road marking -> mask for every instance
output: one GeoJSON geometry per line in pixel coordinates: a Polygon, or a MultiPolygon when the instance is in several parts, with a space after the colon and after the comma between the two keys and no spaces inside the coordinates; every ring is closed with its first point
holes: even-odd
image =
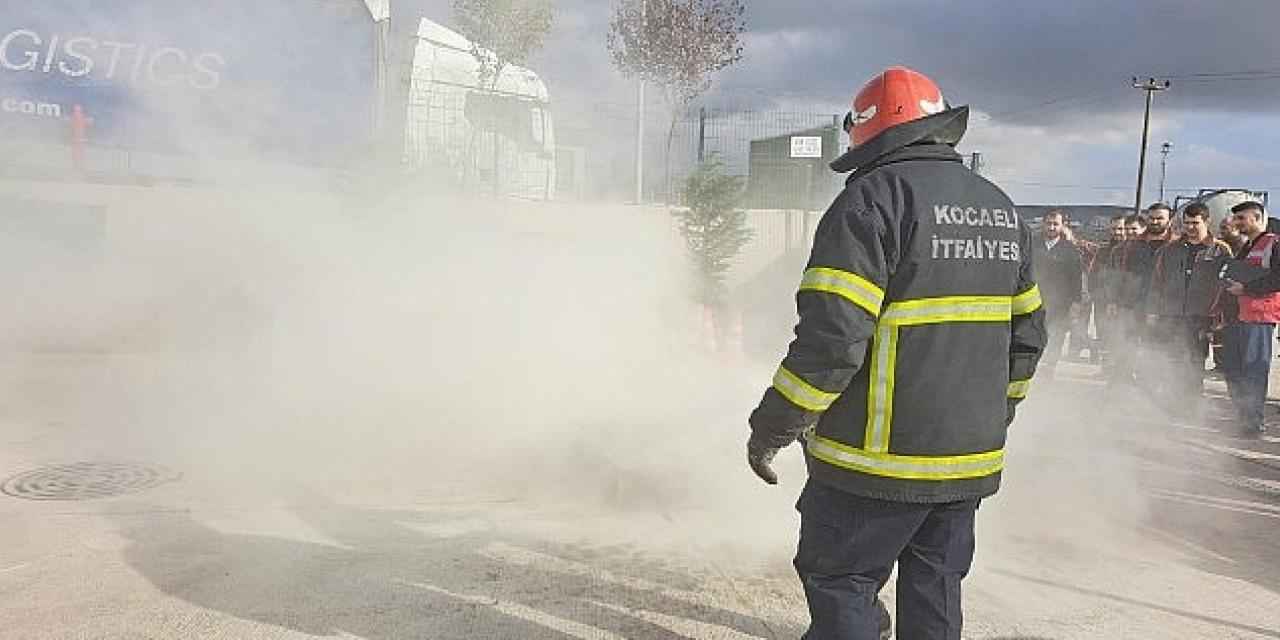
{"type": "Polygon", "coordinates": [[[435,523],[409,522],[401,522],[397,524],[435,538],[451,538],[490,531],[494,528],[490,522],[479,519],[464,519],[460,520],[435,523]]]}
{"type": "Polygon", "coordinates": [[[0,574],[2,574],[21,569],[30,566],[31,563],[27,562],[16,565],[2,569],[0,569],[0,574]]]}
{"type": "Polygon", "coordinates": [[[605,582],[638,590],[663,591],[670,589],[660,584],[641,579],[615,575],[608,571],[583,563],[566,559],[500,542],[495,542],[486,546],[479,554],[502,563],[536,568],[569,575],[592,578],[605,582]]]}
{"type": "Polygon", "coordinates": [[[1174,422],[1174,426],[1181,429],[1191,431],[1196,431],[1208,433],[1222,433],[1220,429],[1215,428],[1174,422]]]}
{"type": "Polygon", "coordinates": [[[637,618],[654,625],[662,627],[680,636],[690,638],[700,638],[720,640],[766,640],[760,636],[752,635],[721,625],[692,620],[646,610],[638,609],[595,601],[590,602],[605,609],[637,618]]]}
{"type": "Polygon", "coordinates": [[[402,584],[477,605],[489,607],[502,613],[555,631],[582,640],[625,640],[627,639],[603,629],[575,621],[558,617],[524,605],[508,602],[497,601],[492,598],[453,592],[431,584],[401,581],[402,584]]]}
{"type": "Polygon", "coordinates": [[[1146,532],[1160,538],[1177,546],[1217,561],[1232,564],[1237,564],[1236,560],[1217,553],[1170,533],[1158,530],[1151,527],[1142,527],[1146,532]]]}
{"type": "Polygon", "coordinates": [[[1206,447],[1220,453],[1224,453],[1231,456],[1250,461],[1272,461],[1280,463],[1280,455],[1227,446],[1204,441],[1194,441],[1200,446],[1206,447]]]}
{"type": "Polygon", "coordinates": [[[653,592],[670,599],[697,606],[711,607],[750,617],[757,617],[758,611],[744,605],[733,605],[705,591],[687,591],[675,589],[647,580],[617,575],[609,571],[583,563],[569,560],[499,542],[488,545],[478,553],[482,556],[509,565],[532,567],[545,571],[578,577],[585,577],[592,580],[636,590],[653,592]]]}
{"type": "Polygon", "coordinates": [[[1214,496],[1171,490],[1164,490],[1158,489],[1151,492],[1155,494],[1160,494],[1218,503],[1241,507],[1266,511],[1280,515],[1280,506],[1261,502],[1214,496]]]}
{"type": "MultiPolygon", "coordinates": [[[[1243,513],[1276,519],[1280,519],[1280,513],[1252,508],[1234,505],[1229,502],[1191,494],[1180,494],[1172,492],[1166,493],[1154,493],[1150,494],[1153,498],[1213,508],[1240,513],[1243,513]]],[[[1258,503],[1248,503],[1267,507],[1258,503]]]]}
{"type": "Polygon", "coordinates": [[[1208,471],[1198,470],[1184,466],[1178,466],[1148,461],[1143,461],[1138,468],[1158,474],[1160,472],[1210,479],[1232,487],[1264,493],[1274,496],[1280,495],[1280,481],[1268,480],[1246,476],[1240,476],[1208,471]]]}

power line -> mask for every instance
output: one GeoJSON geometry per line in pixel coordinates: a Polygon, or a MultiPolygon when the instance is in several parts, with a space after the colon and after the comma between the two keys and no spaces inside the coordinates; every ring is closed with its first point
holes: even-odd
{"type": "MultiPolygon", "coordinates": [[[[1133,185],[1100,185],[1056,183],[1044,181],[1030,180],[1003,179],[998,177],[993,178],[1000,184],[1012,184],[1022,186],[1029,186],[1045,188],[1076,189],[1103,190],[1122,190],[1126,191],[1132,189],[1133,185]]],[[[1166,191],[1187,192],[1198,192],[1200,189],[1180,188],[1166,188],[1166,191]]]]}
{"type": "Polygon", "coordinates": [[[1244,81],[1259,81],[1280,79],[1280,72],[1272,74],[1262,75],[1236,76],[1209,77],[1195,78],[1181,81],[1187,84],[1207,84],[1221,82],[1244,81]]]}
{"type": "Polygon", "coordinates": [[[1107,90],[1085,95],[1064,95],[1041,102],[1002,112],[988,114],[992,117],[1001,118],[1036,110],[1040,110],[1055,105],[1062,105],[1073,102],[1078,102],[1082,104],[1119,94],[1119,90],[1115,88],[1108,88],[1107,90]]]}
{"type": "Polygon", "coordinates": [[[1171,74],[1163,76],[1169,79],[1219,78],[1220,77],[1225,77],[1280,74],[1280,68],[1275,68],[1271,69],[1259,69],[1234,71],[1208,72],[1177,74],[1171,74]]]}
{"type": "MultiPolygon", "coordinates": [[[[1032,178],[1023,180],[1002,178],[997,175],[991,178],[998,184],[1058,189],[1112,190],[1126,190],[1133,189],[1132,185],[1108,185],[1086,184],[1055,183],[1051,181],[1043,181],[1032,178]]],[[[1166,192],[1191,193],[1198,193],[1205,189],[1202,187],[1198,188],[1182,187],[1166,187],[1166,192]]],[[[1280,187],[1249,187],[1258,191],[1280,191],[1280,187]]],[[[997,170],[989,173],[999,173],[997,170]]]]}

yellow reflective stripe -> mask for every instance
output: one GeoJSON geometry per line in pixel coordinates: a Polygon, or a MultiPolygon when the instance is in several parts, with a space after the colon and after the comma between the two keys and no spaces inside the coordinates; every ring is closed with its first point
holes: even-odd
{"type": "Polygon", "coordinates": [[[922,480],[949,480],[979,478],[989,476],[1001,471],[1004,466],[1004,450],[951,456],[910,456],[871,452],[855,448],[830,439],[814,435],[807,439],[807,450],[817,459],[837,467],[868,474],[892,478],[922,480]]]}
{"type": "Polygon", "coordinates": [[[864,439],[866,449],[876,452],[888,451],[889,432],[892,410],[893,384],[896,366],[896,359],[898,328],[892,324],[880,322],[872,339],[871,365],[868,389],[867,418],[864,439]]]}
{"type": "Polygon", "coordinates": [[[868,453],[884,453],[888,451],[891,434],[897,353],[900,327],[957,322],[1009,322],[1011,318],[1011,296],[953,296],[948,297],[917,299],[890,303],[880,317],[872,341],[864,446],[868,453]]]}
{"type": "Polygon", "coordinates": [[[1013,297],[1011,306],[1012,315],[1024,315],[1029,314],[1041,308],[1042,304],[1042,299],[1038,285],[1033,285],[1030,289],[1013,297]]]}
{"type": "Polygon", "coordinates": [[[1008,322],[1011,318],[1011,298],[1007,296],[955,296],[949,297],[918,299],[891,303],[882,315],[879,321],[901,326],[955,322],[1008,322]]]}
{"type": "Polygon", "coordinates": [[[815,267],[805,271],[800,287],[800,291],[816,291],[829,293],[843,297],[875,317],[879,315],[883,304],[884,294],[883,290],[862,277],[850,272],[829,268],[815,267]]]}
{"type": "Polygon", "coordinates": [[[774,388],[791,402],[804,409],[817,412],[826,411],[835,401],[840,394],[826,392],[811,385],[795,374],[780,366],[775,375],[773,381],[774,388]]]}
{"type": "Polygon", "coordinates": [[[1027,396],[1030,388],[1031,380],[1015,380],[1017,381],[1012,381],[1008,384],[1007,397],[1013,399],[1022,399],[1027,396]]]}

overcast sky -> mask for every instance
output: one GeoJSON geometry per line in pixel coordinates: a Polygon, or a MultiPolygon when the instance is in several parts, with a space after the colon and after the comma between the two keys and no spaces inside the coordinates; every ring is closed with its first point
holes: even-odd
{"type": "MultiPolygon", "coordinates": [[[[1172,141],[1167,184],[1175,190],[1234,186],[1280,191],[1280,36],[1280,1],[1134,0],[1008,1],[894,0],[881,1],[747,0],[748,22],[744,60],[722,74],[705,102],[710,106],[842,113],[855,91],[871,76],[888,65],[908,65],[934,78],[952,104],[968,103],[979,113],[961,150],[984,152],[989,175],[1023,203],[1133,203],[1144,94],[1131,87],[1131,76],[1170,77],[1173,88],[1156,96],[1145,202],[1158,198],[1160,142],[1172,141]]],[[[634,115],[634,88],[611,69],[604,44],[612,0],[556,0],[559,21],[547,46],[530,64],[547,82],[559,114],[606,113],[623,120],[634,115]]],[[[420,0],[424,15],[449,23],[449,0],[420,0]]],[[[628,145],[629,124],[620,121],[615,145],[628,145]]]]}

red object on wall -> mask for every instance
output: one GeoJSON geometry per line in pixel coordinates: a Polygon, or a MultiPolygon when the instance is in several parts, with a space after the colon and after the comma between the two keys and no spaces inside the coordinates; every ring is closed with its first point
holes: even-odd
{"type": "Polygon", "coordinates": [[[73,167],[77,170],[84,170],[85,148],[88,142],[88,130],[93,120],[86,115],[82,106],[77,104],[73,106],[70,118],[72,159],[73,167]]]}

